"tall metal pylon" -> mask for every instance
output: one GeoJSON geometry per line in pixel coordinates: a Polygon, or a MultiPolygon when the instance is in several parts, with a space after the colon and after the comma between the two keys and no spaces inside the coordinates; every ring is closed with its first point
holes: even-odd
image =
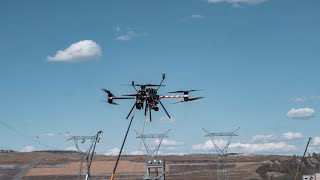
{"type": "Polygon", "coordinates": [[[235,130],[236,131],[228,132],[220,132],[212,133],[207,130],[203,128],[202,128],[205,132],[206,133],[205,137],[210,137],[213,143],[218,156],[218,159],[216,163],[217,173],[217,180],[228,180],[229,178],[229,174],[228,163],[232,163],[231,162],[227,162],[227,152],[233,136],[238,136],[235,132],[239,130],[241,128],[240,127],[235,130]],[[216,137],[218,137],[226,139],[226,143],[223,145],[218,146],[216,137]]]}
{"type": "Polygon", "coordinates": [[[158,153],[162,142],[164,138],[168,138],[167,134],[169,133],[170,129],[169,130],[165,132],[162,134],[143,134],[136,131],[137,137],[135,138],[139,138],[142,139],[144,145],[147,152],[148,158],[146,162],[146,165],[147,171],[144,177],[142,178],[145,180],[165,180],[165,161],[166,160],[157,158],[158,153]],[[157,139],[158,145],[153,149],[150,148],[148,144],[146,139],[157,139]],[[161,171],[159,174],[159,169],[161,169],[161,171]]]}
{"type": "Polygon", "coordinates": [[[81,180],[84,175],[83,172],[85,168],[86,171],[85,180],[89,180],[91,179],[90,174],[90,170],[93,157],[97,141],[99,144],[100,138],[99,136],[102,134],[102,131],[100,131],[94,136],[73,136],[67,140],[73,140],[80,156],[80,166],[79,170],[78,179],[81,180]],[[85,150],[84,150],[79,147],[79,143],[80,141],[82,145],[83,144],[88,141],[91,143],[87,149],[85,150]]]}

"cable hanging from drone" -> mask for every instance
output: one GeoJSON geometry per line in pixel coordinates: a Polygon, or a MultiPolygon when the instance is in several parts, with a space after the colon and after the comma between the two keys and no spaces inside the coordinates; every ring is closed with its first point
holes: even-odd
{"type": "Polygon", "coordinates": [[[166,86],[162,84],[165,78],[165,74],[163,74],[162,77],[160,84],[136,84],[133,80],[131,86],[135,89],[136,93],[135,94],[131,94],[123,95],[120,97],[118,97],[111,93],[112,92],[106,89],[102,89],[103,91],[107,93],[108,97],[106,102],[110,103],[108,104],[118,105],[118,103],[115,103],[114,100],[123,99],[132,99],[136,100],[132,107],[127,116],[126,119],[128,119],[130,115],[134,108],[138,109],[139,110],[144,109],[144,115],[146,116],[149,110],[150,123],[152,120],[152,110],[156,111],[160,111],[158,106],[160,103],[160,105],[163,109],[169,118],[171,118],[171,117],[161,101],[161,99],[170,98],[181,98],[184,100],[176,102],[173,104],[179,103],[193,101],[203,98],[204,97],[200,97],[190,98],[189,96],[189,92],[199,91],[203,91],[201,90],[192,90],[178,91],[168,92],[171,93],[182,93],[182,95],[159,95],[158,92],[160,88],[161,87],[166,86]],[[139,89],[135,88],[137,87],[141,87],[139,89]]]}

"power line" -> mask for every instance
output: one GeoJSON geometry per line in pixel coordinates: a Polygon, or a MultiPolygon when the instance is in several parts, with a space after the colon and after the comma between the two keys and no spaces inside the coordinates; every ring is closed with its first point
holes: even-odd
{"type": "Polygon", "coordinates": [[[47,145],[31,137],[26,135],[17,129],[1,120],[0,119],[0,124],[4,126],[5,127],[18,135],[19,135],[27,139],[32,139],[32,141],[33,141],[39,145],[50,149],[59,149],[59,148],[49,145],[47,145]]]}

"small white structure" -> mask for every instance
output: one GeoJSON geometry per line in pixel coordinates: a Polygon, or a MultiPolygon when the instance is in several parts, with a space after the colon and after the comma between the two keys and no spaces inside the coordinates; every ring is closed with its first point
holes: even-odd
{"type": "Polygon", "coordinates": [[[316,176],[314,175],[303,175],[303,176],[302,180],[316,180],[316,176]]]}
{"type": "Polygon", "coordinates": [[[302,180],[320,180],[320,173],[316,173],[315,175],[303,175],[302,180]]]}

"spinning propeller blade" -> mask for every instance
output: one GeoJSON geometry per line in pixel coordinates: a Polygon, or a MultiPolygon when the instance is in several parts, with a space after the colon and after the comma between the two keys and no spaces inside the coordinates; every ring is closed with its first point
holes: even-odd
{"type": "Polygon", "coordinates": [[[109,103],[109,104],[118,105],[120,104],[114,102],[110,103],[107,101],[103,101],[109,103]]]}
{"type": "Polygon", "coordinates": [[[199,90],[187,90],[183,91],[183,90],[168,92],[169,93],[178,93],[191,92],[198,91],[202,91],[205,89],[201,89],[199,90]]]}
{"type": "Polygon", "coordinates": [[[194,98],[190,98],[187,100],[186,101],[184,100],[172,103],[173,104],[183,103],[186,102],[193,101],[204,98],[205,97],[198,97],[194,98]]]}
{"type": "Polygon", "coordinates": [[[107,93],[107,94],[113,96],[111,97],[115,96],[111,93],[112,92],[106,89],[102,89],[103,91],[107,93]]]}
{"type": "Polygon", "coordinates": [[[165,86],[165,85],[151,84],[136,84],[133,86],[139,86],[140,87],[141,86],[152,87],[165,86]]]}

